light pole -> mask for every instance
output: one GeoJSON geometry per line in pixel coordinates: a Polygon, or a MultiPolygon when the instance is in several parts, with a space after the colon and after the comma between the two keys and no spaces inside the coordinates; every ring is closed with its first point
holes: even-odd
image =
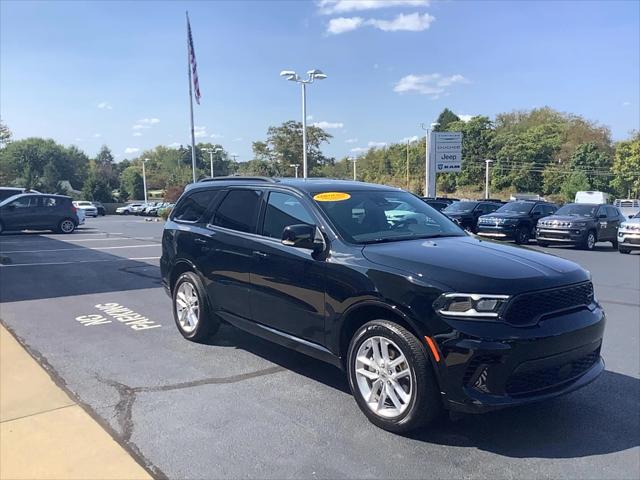
{"type": "Polygon", "coordinates": [[[204,149],[204,151],[208,152],[210,157],[210,175],[212,179],[214,177],[213,160],[213,153],[215,153],[219,151],[223,151],[224,149],[220,147],[216,147],[215,149],[211,149],[211,148],[204,149]]]}
{"type": "Polygon", "coordinates": [[[321,80],[327,78],[327,75],[317,69],[307,71],[308,79],[303,79],[297,75],[295,71],[289,70],[285,70],[281,71],[280,76],[286,78],[287,80],[296,82],[301,84],[302,88],[302,124],[303,146],[303,178],[307,179],[308,175],[307,150],[306,127],[306,85],[314,82],[314,80],[321,80]]]}
{"type": "Polygon", "coordinates": [[[351,159],[353,163],[353,180],[356,181],[357,181],[357,173],[356,169],[357,161],[358,160],[356,157],[352,157],[351,159]]]}
{"type": "Polygon", "coordinates": [[[146,176],[145,163],[149,160],[148,158],[144,158],[142,162],[143,181],[144,197],[144,202],[147,203],[147,191],[146,176]]]}
{"type": "Polygon", "coordinates": [[[435,128],[440,125],[438,122],[430,123],[430,127],[428,130],[423,123],[420,127],[426,132],[425,137],[426,172],[425,179],[425,196],[434,198],[437,196],[436,189],[436,180],[435,153],[431,155],[434,133],[435,128]]]}
{"type": "Polygon", "coordinates": [[[290,164],[289,166],[295,169],[295,177],[297,180],[298,176],[298,170],[299,164],[290,164]]]}
{"type": "Polygon", "coordinates": [[[409,183],[409,139],[407,139],[406,152],[406,188],[408,192],[410,188],[409,183]]]}
{"type": "Polygon", "coordinates": [[[489,199],[489,168],[491,163],[493,163],[493,160],[489,159],[485,159],[486,168],[485,175],[485,199],[489,199]]]}

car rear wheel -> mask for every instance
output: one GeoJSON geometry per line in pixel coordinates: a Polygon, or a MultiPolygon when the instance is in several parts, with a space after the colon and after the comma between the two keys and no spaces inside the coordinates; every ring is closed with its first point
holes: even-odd
{"type": "Polygon", "coordinates": [[[594,231],[589,231],[582,244],[582,248],[586,250],[593,250],[594,247],[596,242],[596,235],[594,231]]]}
{"type": "Polygon", "coordinates": [[[529,232],[527,228],[525,227],[519,227],[516,232],[515,235],[515,242],[520,245],[521,244],[527,244],[529,241],[529,232]]]}
{"type": "Polygon", "coordinates": [[[413,334],[398,324],[384,320],[374,320],[363,325],[355,334],[350,343],[347,358],[349,384],[357,404],[370,421],[383,429],[394,432],[406,432],[429,424],[439,417],[442,411],[442,406],[439,388],[425,348],[413,334]]]}
{"type": "Polygon", "coordinates": [[[175,285],[173,295],[173,308],[174,318],[179,331],[185,338],[196,342],[201,341],[216,333],[220,324],[218,318],[211,313],[205,292],[200,280],[196,274],[192,272],[186,272],[179,277],[175,285]]]}
{"type": "Polygon", "coordinates": [[[68,234],[73,233],[76,227],[76,223],[71,219],[70,218],[66,218],[61,221],[58,225],[57,230],[60,233],[64,234],[68,234]]]}

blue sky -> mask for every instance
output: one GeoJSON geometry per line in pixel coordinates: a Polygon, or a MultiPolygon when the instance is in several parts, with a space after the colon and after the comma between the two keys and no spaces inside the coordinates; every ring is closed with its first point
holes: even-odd
{"type": "Polygon", "coordinates": [[[614,139],[625,139],[631,130],[640,128],[640,1],[509,2],[433,1],[418,0],[312,1],[82,2],[38,2],[1,0],[0,5],[0,114],[18,139],[30,136],[50,137],[63,144],[75,144],[93,156],[103,143],[110,146],[119,159],[136,157],[139,152],[156,145],[189,144],[185,9],[190,11],[203,102],[194,108],[199,141],[218,142],[242,161],[251,159],[251,142],[265,137],[267,127],[300,117],[300,87],[279,77],[279,71],[290,68],[300,73],[318,67],[329,76],[308,88],[308,112],[312,122],[323,122],[335,137],[324,152],[338,158],[378,145],[422,134],[418,124],[431,122],[445,106],[462,115],[488,114],[545,106],[578,114],[611,127],[614,139]]]}

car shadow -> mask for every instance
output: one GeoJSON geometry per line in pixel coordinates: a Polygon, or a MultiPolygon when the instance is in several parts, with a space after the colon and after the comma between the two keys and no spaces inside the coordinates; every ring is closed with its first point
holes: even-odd
{"type": "MultiPolygon", "coordinates": [[[[472,447],[497,454],[515,458],[576,458],[617,452],[640,446],[640,411],[637,406],[640,395],[640,380],[630,376],[606,370],[596,381],[581,390],[546,402],[501,410],[479,415],[453,413],[451,417],[431,427],[412,432],[404,437],[414,441],[458,447],[472,447]]],[[[346,394],[350,393],[345,373],[335,367],[247,333],[224,323],[217,334],[204,343],[211,345],[238,348],[249,352],[275,364],[346,394]]]]}
{"type": "MultiPolygon", "coordinates": [[[[116,250],[121,256],[81,245],[74,242],[74,235],[54,235],[41,232],[0,235],[0,303],[74,296],[78,295],[157,288],[161,287],[159,267],[139,260],[131,260],[126,257],[127,248],[116,250]]],[[[156,248],[135,248],[128,252],[130,257],[159,257],[160,243],[156,248]]],[[[136,240],[125,239],[123,245],[139,245],[143,243],[136,240]]],[[[98,243],[92,243],[91,247],[98,247],[98,243]]],[[[145,240],[144,243],[156,243],[145,240]]]]}

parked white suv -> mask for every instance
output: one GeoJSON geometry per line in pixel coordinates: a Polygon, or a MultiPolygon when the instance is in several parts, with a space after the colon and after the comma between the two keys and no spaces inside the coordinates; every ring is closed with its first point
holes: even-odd
{"type": "Polygon", "coordinates": [[[125,206],[119,207],[115,210],[116,214],[122,215],[126,215],[135,214],[143,205],[143,203],[132,203],[125,206]]]}
{"type": "Polygon", "coordinates": [[[632,218],[623,222],[618,229],[618,248],[619,252],[625,254],[629,253],[634,249],[640,249],[640,211],[632,218]]]}
{"type": "Polygon", "coordinates": [[[73,204],[78,210],[82,210],[86,216],[94,217],[98,217],[98,211],[95,205],[89,201],[74,201],[73,204]]]}

